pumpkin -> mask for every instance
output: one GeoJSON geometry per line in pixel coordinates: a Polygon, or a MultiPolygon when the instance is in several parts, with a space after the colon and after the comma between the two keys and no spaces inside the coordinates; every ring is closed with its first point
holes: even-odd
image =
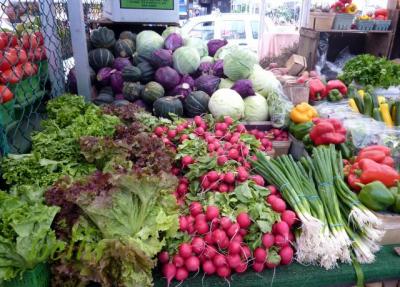
{"type": "Polygon", "coordinates": [[[121,39],[116,42],[114,47],[115,55],[118,57],[122,57],[126,58],[127,57],[131,57],[135,51],[135,46],[133,42],[131,40],[127,39],[121,39]]]}
{"type": "Polygon", "coordinates": [[[146,61],[144,61],[140,63],[136,66],[141,70],[141,82],[143,83],[147,83],[152,80],[153,80],[155,72],[151,64],[146,61]]]}
{"type": "Polygon", "coordinates": [[[163,97],[165,95],[165,91],[163,87],[163,86],[156,82],[152,81],[145,85],[142,96],[142,98],[145,102],[150,104],[154,102],[158,99],[163,97]]]}
{"type": "Polygon", "coordinates": [[[111,104],[114,100],[114,94],[111,87],[106,87],[102,89],[94,100],[94,102],[96,105],[100,105],[111,104]]]}
{"type": "Polygon", "coordinates": [[[136,42],[136,38],[137,34],[133,33],[130,31],[124,31],[119,35],[119,39],[128,39],[132,41],[134,43],[136,42]]]}
{"type": "Polygon", "coordinates": [[[144,57],[140,56],[136,53],[134,53],[132,57],[132,59],[133,65],[137,65],[136,66],[141,63],[144,62],[146,62],[146,59],[144,57]]]}
{"type": "Polygon", "coordinates": [[[123,87],[122,93],[123,93],[125,99],[131,102],[133,102],[141,97],[144,87],[139,83],[141,82],[124,82],[123,87]]]}
{"type": "Polygon", "coordinates": [[[122,71],[122,74],[124,81],[131,82],[135,82],[140,81],[142,72],[141,71],[139,68],[131,65],[127,65],[129,66],[125,66],[122,71]]]}
{"type": "Polygon", "coordinates": [[[90,35],[90,40],[94,47],[99,48],[111,48],[114,46],[115,42],[115,35],[113,31],[105,27],[100,27],[97,29],[93,30],[91,34],[90,35]]]}
{"type": "Polygon", "coordinates": [[[92,68],[97,71],[98,70],[104,67],[111,67],[114,61],[114,57],[112,53],[107,49],[102,48],[98,48],[89,52],[89,63],[92,68]]]}
{"type": "Polygon", "coordinates": [[[166,96],[168,97],[163,97],[156,100],[153,105],[153,113],[157,116],[159,117],[170,118],[170,113],[174,114],[180,117],[183,115],[183,106],[181,101],[176,97],[172,97],[166,96]]]}
{"type": "Polygon", "coordinates": [[[210,96],[206,93],[202,91],[194,91],[189,94],[184,101],[184,106],[185,114],[189,117],[193,117],[207,113],[208,113],[208,105],[210,98],[210,96]]]}

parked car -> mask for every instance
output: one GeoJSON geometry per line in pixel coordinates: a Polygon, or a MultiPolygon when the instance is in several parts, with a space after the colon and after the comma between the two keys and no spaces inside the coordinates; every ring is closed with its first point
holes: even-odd
{"type": "MultiPolygon", "coordinates": [[[[183,35],[200,38],[206,41],[213,39],[225,39],[232,43],[242,46],[247,46],[254,51],[257,51],[259,34],[259,24],[260,18],[258,15],[244,14],[222,13],[196,17],[192,18],[182,26],[182,31],[183,35]]],[[[271,25],[265,20],[266,30],[271,25]]]]}

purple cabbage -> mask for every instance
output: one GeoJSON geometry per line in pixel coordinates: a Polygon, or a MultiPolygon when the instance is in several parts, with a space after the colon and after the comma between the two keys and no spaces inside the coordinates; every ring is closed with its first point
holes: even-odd
{"type": "Polygon", "coordinates": [[[170,50],[162,49],[156,49],[152,54],[151,63],[154,67],[158,68],[168,66],[172,66],[173,62],[172,52],[170,50]]]}
{"type": "Polygon", "coordinates": [[[142,108],[146,110],[149,110],[149,107],[143,100],[139,99],[135,101],[134,100],[133,104],[137,105],[137,106],[142,108]]]}
{"type": "Polygon", "coordinates": [[[224,46],[227,45],[228,41],[225,39],[212,39],[214,40],[210,40],[207,44],[208,50],[208,52],[210,56],[214,56],[218,50],[219,49],[224,46]]]}
{"type": "Polygon", "coordinates": [[[119,94],[115,94],[114,98],[115,96],[115,100],[125,100],[125,98],[123,94],[121,93],[117,93],[119,94]]]}
{"type": "Polygon", "coordinates": [[[209,75],[213,73],[213,63],[209,62],[202,62],[198,68],[199,76],[202,75],[209,75]]]}
{"type": "MultiPolygon", "coordinates": [[[[67,78],[67,87],[68,91],[75,94],[78,93],[77,88],[76,70],[75,67],[72,67],[69,72],[67,78]]],[[[89,71],[91,84],[92,82],[93,84],[96,78],[96,74],[94,70],[89,66],[89,71]]]]}
{"type": "Polygon", "coordinates": [[[165,48],[169,50],[174,51],[180,47],[183,46],[183,39],[181,35],[177,33],[171,33],[165,40],[164,44],[165,48]]]}
{"type": "Polygon", "coordinates": [[[180,84],[184,84],[184,83],[188,84],[191,89],[195,88],[194,87],[195,82],[193,78],[189,75],[183,75],[181,79],[180,84]]]}
{"type": "Polygon", "coordinates": [[[174,96],[172,97],[178,96],[183,99],[187,97],[192,91],[192,89],[188,83],[183,83],[178,85],[168,93],[168,96],[174,96]]]}
{"type": "Polygon", "coordinates": [[[105,86],[109,85],[111,76],[116,70],[112,68],[108,67],[104,67],[99,70],[96,77],[98,82],[105,86]]]}
{"type": "Polygon", "coordinates": [[[201,76],[195,80],[195,86],[196,90],[199,90],[204,92],[208,94],[208,95],[212,95],[218,88],[219,84],[221,80],[220,78],[212,75],[203,75],[201,76]]]}
{"type": "Polygon", "coordinates": [[[231,88],[241,95],[244,98],[248,96],[256,95],[253,89],[252,80],[242,79],[237,81],[236,81],[232,87],[231,88]]]}
{"type": "Polygon", "coordinates": [[[123,85],[124,79],[123,81],[122,72],[120,71],[115,71],[115,72],[111,74],[110,79],[111,86],[115,94],[119,94],[122,93],[123,85]]]}
{"type": "Polygon", "coordinates": [[[155,81],[162,85],[166,90],[171,89],[178,85],[180,82],[180,76],[177,71],[170,67],[162,67],[158,69],[157,70],[155,74],[155,81]]]}
{"type": "Polygon", "coordinates": [[[114,60],[113,65],[112,67],[117,70],[120,71],[122,71],[125,66],[132,65],[132,64],[128,58],[119,57],[114,60]]]}
{"type": "Polygon", "coordinates": [[[214,63],[213,68],[213,75],[221,78],[224,77],[224,69],[223,60],[218,60],[214,63]]]}

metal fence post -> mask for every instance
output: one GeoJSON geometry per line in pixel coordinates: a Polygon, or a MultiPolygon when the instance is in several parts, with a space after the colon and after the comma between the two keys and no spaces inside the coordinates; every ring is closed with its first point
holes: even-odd
{"type": "Polygon", "coordinates": [[[53,98],[61,94],[65,91],[64,86],[65,78],[62,58],[61,53],[61,43],[60,38],[58,34],[55,5],[54,6],[54,1],[44,0],[40,0],[39,3],[41,26],[42,33],[44,37],[44,42],[49,65],[48,71],[52,86],[51,94],[53,98]]]}
{"type": "Polygon", "coordinates": [[[299,28],[306,27],[307,27],[309,19],[310,12],[311,6],[311,0],[302,0],[302,4],[300,12],[300,15],[299,28]]]}
{"type": "Polygon", "coordinates": [[[77,78],[78,94],[83,95],[87,101],[91,101],[91,86],[89,68],[88,55],[86,37],[84,17],[83,9],[82,0],[68,0],[68,12],[71,35],[72,46],[74,55],[76,76],[77,78]]]}

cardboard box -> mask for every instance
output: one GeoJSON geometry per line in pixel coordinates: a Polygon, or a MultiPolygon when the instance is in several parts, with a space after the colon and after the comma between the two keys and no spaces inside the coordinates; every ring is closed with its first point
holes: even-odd
{"type": "Polygon", "coordinates": [[[301,73],[307,69],[307,61],[305,57],[298,55],[295,54],[291,56],[286,63],[286,67],[288,70],[288,74],[293,76],[297,76],[301,73]]]}
{"type": "Polygon", "coordinates": [[[375,213],[380,220],[381,218],[382,224],[382,228],[385,232],[385,234],[380,243],[381,244],[383,245],[400,244],[400,215],[386,212],[379,212],[375,213]]]}

